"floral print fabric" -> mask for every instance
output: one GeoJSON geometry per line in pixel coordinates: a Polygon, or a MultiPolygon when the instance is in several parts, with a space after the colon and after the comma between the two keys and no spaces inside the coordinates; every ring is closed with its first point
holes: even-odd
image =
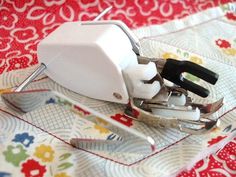
{"type": "MultiPolygon", "coordinates": [[[[22,126],[18,121],[19,130],[12,128],[7,135],[3,133],[0,134],[0,176],[16,176],[54,176],[58,177],[81,176],[115,176],[152,176],[158,174],[168,174],[172,172],[167,170],[168,164],[162,163],[158,158],[163,156],[170,157],[168,163],[173,159],[180,158],[175,156],[178,144],[184,149],[186,145],[198,141],[185,142],[188,138],[184,138],[173,146],[173,151],[171,154],[171,148],[166,148],[161,152],[133,165],[128,167],[100,157],[75,150],[67,144],[62,144],[59,140],[54,138],[49,134],[37,134],[40,132],[30,131],[36,129],[26,125],[22,126]],[[165,165],[163,169],[159,167],[165,165]],[[154,166],[158,163],[159,166],[154,166]]],[[[32,6],[35,1],[31,0],[21,3],[16,3],[10,0],[4,1],[0,1],[1,6],[7,4],[5,8],[0,9],[2,14],[1,19],[0,30],[1,34],[11,34],[11,37],[0,36],[1,43],[0,48],[2,58],[7,58],[7,62],[1,59],[1,73],[8,71],[17,70],[21,68],[26,68],[37,63],[36,52],[36,46],[39,41],[59,25],[53,21],[58,20],[59,23],[72,20],[71,13],[78,12],[72,7],[78,7],[71,4],[65,5],[65,1],[44,1],[38,6],[32,6]],[[30,27],[22,29],[15,28],[19,23],[17,14],[27,12],[29,18],[34,18],[44,24],[45,27],[39,35],[37,29],[30,27]],[[14,48],[16,43],[20,46],[24,46],[20,52],[14,48]],[[56,7],[58,7],[56,16],[50,11],[56,7]],[[14,13],[10,12],[9,7],[14,8],[14,13]],[[28,56],[29,51],[32,55],[28,56]]],[[[226,174],[235,175],[235,139],[216,154],[213,154],[209,157],[200,161],[190,170],[181,172],[178,176],[198,176],[199,174],[203,176],[216,175],[223,176],[226,174]]],[[[134,1],[140,11],[149,21],[147,24],[156,23],[162,23],[161,19],[155,19],[150,17],[157,10],[155,5],[160,5],[161,12],[164,16],[172,18],[174,16],[170,9],[174,7],[166,2],[162,4],[150,1],[144,6],[138,6],[143,1],[134,1]]],[[[223,36],[216,36],[212,41],[213,47],[225,56],[235,57],[235,39],[223,36]]],[[[186,59],[202,65],[206,64],[205,63],[204,57],[192,53],[180,48],[173,50],[167,49],[163,51],[161,56],[165,58],[186,59]]],[[[145,22],[133,23],[131,19],[132,13],[127,16],[118,9],[118,7],[124,7],[124,1],[115,2],[116,13],[111,13],[110,16],[124,20],[128,25],[134,27],[146,24],[145,22]]],[[[227,137],[227,132],[235,130],[233,124],[231,128],[225,129],[225,134],[218,133],[212,134],[207,145],[212,145],[217,143],[227,137]]],[[[110,116],[115,120],[129,127],[134,126],[135,122],[119,113],[110,116]]],[[[235,24],[235,14],[231,12],[225,11],[225,21],[235,24]]],[[[92,127],[102,135],[106,134],[109,130],[93,123],[92,127]]],[[[87,4],[85,2],[81,4],[81,8],[94,8],[97,1],[92,1],[87,4]]],[[[81,14],[81,19],[91,19],[97,15],[86,12],[81,14]]],[[[195,78],[190,75],[186,75],[187,78],[195,82],[199,82],[198,78],[195,78]]],[[[212,1],[207,2],[201,6],[213,6],[212,1]]],[[[193,6],[186,1],[185,7],[193,6]]],[[[89,113],[83,110],[85,115],[89,117],[89,113]]],[[[0,122],[5,118],[1,115],[0,122]]],[[[105,125],[106,123],[96,120],[105,125]]],[[[101,8],[105,4],[100,4],[101,8]]],[[[82,114],[80,109],[78,114],[82,114]]],[[[139,15],[136,13],[137,20],[139,15]]],[[[6,129],[7,123],[5,123],[6,127],[2,127],[6,129]]],[[[140,149],[134,149],[138,152],[140,149]]],[[[227,116],[235,117],[227,114],[227,116]]],[[[5,124],[0,124],[1,127],[5,124]]],[[[165,143],[160,141],[160,144],[165,143]]]]}
{"type": "MultiPolygon", "coordinates": [[[[5,165],[9,164],[9,169],[5,170],[5,172],[1,172],[3,176],[8,174],[14,176],[18,174],[17,176],[34,177],[51,176],[55,176],[70,177],[66,171],[74,165],[71,161],[71,153],[67,152],[58,154],[50,144],[38,143],[32,140],[36,138],[36,136],[28,132],[16,133],[14,137],[11,142],[6,142],[6,145],[2,152],[1,151],[0,157],[2,156],[6,163],[5,165]],[[56,167],[54,164],[56,157],[60,163],[56,167]],[[22,146],[22,142],[27,142],[26,146],[22,146]],[[15,172],[16,173],[12,173],[12,171],[15,172]]],[[[1,168],[0,167],[0,171],[5,169],[1,168]]]]}

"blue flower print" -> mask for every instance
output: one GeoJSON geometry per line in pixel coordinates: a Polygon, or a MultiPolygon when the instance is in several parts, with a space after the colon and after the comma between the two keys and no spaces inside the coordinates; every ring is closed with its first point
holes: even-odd
{"type": "Polygon", "coordinates": [[[0,177],[11,177],[11,174],[9,173],[4,172],[0,172],[0,177]]]}
{"type": "Polygon", "coordinates": [[[21,143],[23,145],[26,147],[29,147],[31,143],[32,145],[34,138],[34,136],[31,136],[26,132],[21,134],[16,134],[14,139],[12,141],[21,143]]]}

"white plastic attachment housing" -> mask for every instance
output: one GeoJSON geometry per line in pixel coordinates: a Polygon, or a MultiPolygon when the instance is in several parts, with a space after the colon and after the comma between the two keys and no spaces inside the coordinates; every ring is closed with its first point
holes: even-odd
{"type": "Polygon", "coordinates": [[[156,65],[152,62],[147,63],[149,64],[138,64],[127,67],[124,71],[124,75],[126,79],[127,86],[129,90],[130,95],[135,98],[148,99],[152,99],[160,90],[160,83],[157,81],[153,81],[155,82],[148,84],[144,82],[152,79],[152,78],[156,76],[157,72],[156,65]]]}
{"type": "Polygon", "coordinates": [[[198,121],[200,118],[200,110],[197,108],[193,109],[190,107],[189,106],[189,110],[175,110],[174,108],[177,107],[173,105],[169,108],[173,108],[172,109],[166,109],[156,108],[152,109],[153,114],[160,116],[163,116],[167,118],[169,117],[171,118],[175,118],[185,120],[189,120],[198,121]]]}
{"type": "Polygon", "coordinates": [[[132,45],[129,38],[119,26],[113,24],[89,25],[83,25],[87,22],[79,23],[81,22],[68,22],[63,24],[41,41],[38,46],[38,57],[39,61],[47,66],[45,73],[51,78],[63,86],[83,95],[97,99],[127,104],[129,99],[129,95],[127,90],[125,81],[122,74],[122,70],[132,65],[137,65],[137,56],[133,51],[132,45]]]}
{"type": "Polygon", "coordinates": [[[179,95],[181,96],[170,96],[168,100],[168,104],[171,105],[184,106],[186,103],[186,96],[183,94],[179,95]]]}

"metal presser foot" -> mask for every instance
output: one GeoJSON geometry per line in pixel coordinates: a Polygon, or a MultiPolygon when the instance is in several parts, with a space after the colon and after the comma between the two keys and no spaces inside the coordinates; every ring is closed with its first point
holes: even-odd
{"type": "Polygon", "coordinates": [[[201,134],[209,132],[220,125],[220,120],[213,120],[208,118],[213,114],[219,110],[223,104],[223,97],[214,103],[204,104],[199,104],[193,103],[191,98],[187,96],[187,91],[181,88],[172,88],[162,87],[161,91],[154,98],[150,100],[146,100],[134,98],[130,98],[130,104],[126,107],[125,111],[125,115],[131,118],[142,122],[146,124],[154,127],[169,128],[175,128],[183,132],[191,134],[201,134]]]}
{"type": "Polygon", "coordinates": [[[184,77],[183,73],[187,72],[213,85],[217,82],[219,75],[201,66],[189,61],[181,61],[170,59],[151,58],[140,56],[138,56],[139,67],[128,68],[125,72],[125,75],[128,81],[130,81],[133,85],[129,87],[130,93],[130,101],[125,110],[125,115],[129,117],[142,122],[150,126],[166,128],[175,128],[183,132],[191,134],[200,134],[209,132],[218,126],[219,126],[219,120],[210,119],[211,116],[220,109],[223,104],[223,97],[214,103],[204,104],[195,104],[188,95],[187,90],[202,97],[207,97],[209,94],[209,90],[197,84],[192,82],[184,77]],[[169,87],[166,81],[170,81],[169,87]]]}

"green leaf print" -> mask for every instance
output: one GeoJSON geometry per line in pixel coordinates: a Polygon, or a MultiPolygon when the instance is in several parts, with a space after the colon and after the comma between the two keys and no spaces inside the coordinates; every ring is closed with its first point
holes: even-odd
{"type": "Polygon", "coordinates": [[[73,164],[69,162],[66,162],[61,164],[57,167],[61,170],[64,170],[71,167],[72,165],[73,167],[73,164]]]}
{"type": "Polygon", "coordinates": [[[71,155],[71,153],[64,153],[66,154],[62,154],[59,158],[60,161],[62,161],[70,157],[71,155]]]}

